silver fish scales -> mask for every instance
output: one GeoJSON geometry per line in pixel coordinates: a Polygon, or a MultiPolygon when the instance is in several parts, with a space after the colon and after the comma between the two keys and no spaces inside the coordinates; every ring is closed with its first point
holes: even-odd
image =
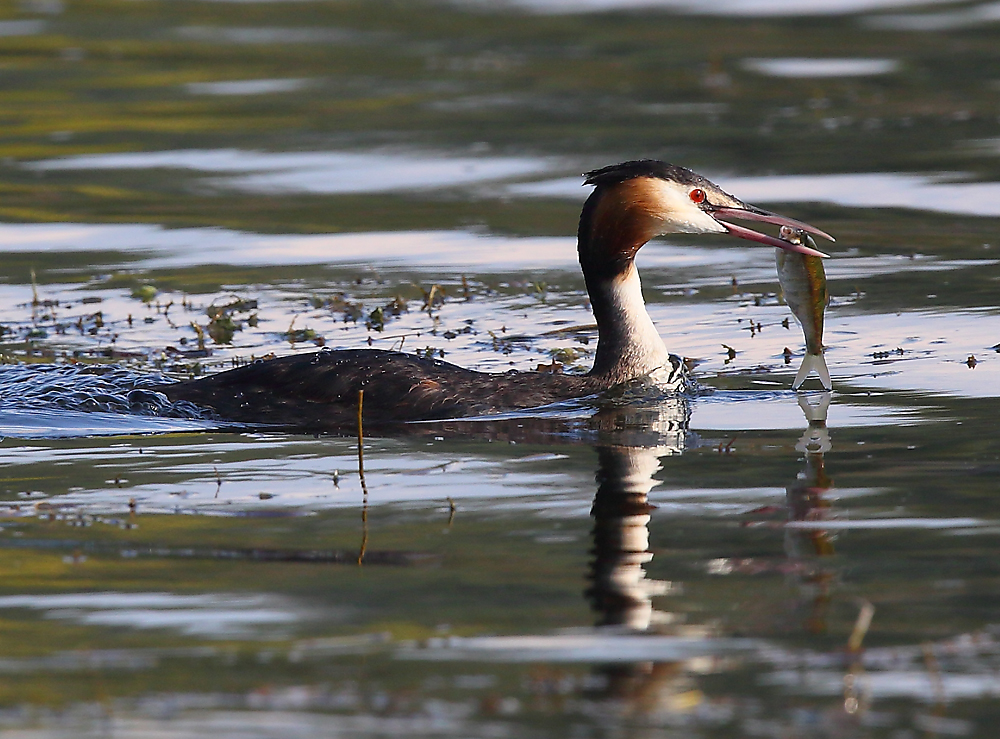
{"type": "MultiPolygon", "coordinates": [[[[798,389],[814,370],[817,374],[824,388],[830,391],[832,383],[824,355],[823,338],[825,311],[829,301],[825,270],[822,258],[776,249],[776,265],[779,282],[785,300],[803,331],[806,348],[806,352],[793,383],[793,389],[798,389]]],[[[782,226],[780,237],[792,243],[815,248],[815,243],[805,231],[782,226]]]]}

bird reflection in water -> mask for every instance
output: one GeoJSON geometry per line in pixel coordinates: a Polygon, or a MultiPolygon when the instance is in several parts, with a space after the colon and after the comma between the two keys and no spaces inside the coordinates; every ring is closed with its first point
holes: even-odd
{"type": "MultiPolygon", "coordinates": [[[[681,454],[690,440],[688,399],[679,397],[653,407],[604,409],[591,420],[599,432],[597,481],[598,487],[591,511],[594,520],[592,557],[588,574],[589,587],[584,591],[595,613],[598,628],[626,633],[671,631],[677,626],[674,614],[654,608],[652,598],[669,594],[674,586],[670,582],[648,578],[644,567],[654,558],[649,545],[649,522],[655,506],[648,502],[648,493],[658,484],[653,476],[661,467],[660,458],[681,454]]],[[[665,708],[670,712],[686,707],[680,704],[696,693],[683,663],[650,661],[605,664],[594,669],[602,687],[590,697],[614,700],[627,713],[649,714],[665,708]]]]}
{"type": "Polygon", "coordinates": [[[617,447],[599,447],[598,489],[591,512],[594,519],[593,538],[593,557],[589,579],[593,583],[587,593],[598,616],[597,626],[623,626],[630,629],[644,631],[654,624],[670,622],[669,614],[653,611],[651,597],[667,594],[672,586],[669,582],[647,579],[644,567],[654,557],[649,548],[649,520],[654,506],[648,502],[647,495],[655,484],[652,476],[660,467],[655,450],[617,447]]]}

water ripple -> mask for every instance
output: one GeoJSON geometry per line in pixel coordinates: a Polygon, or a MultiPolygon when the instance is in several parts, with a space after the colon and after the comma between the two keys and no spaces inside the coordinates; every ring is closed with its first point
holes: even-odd
{"type": "Polygon", "coordinates": [[[140,374],[116,367],[71,365],[0,365],[0,431],[3,435],[57,438],[71,436],[161,432],[181,430],[200,430],[218,426],[218,421],[207,410],[184,401],[174,403],[150,387],[167,380],[158,374],[140,374]]]}

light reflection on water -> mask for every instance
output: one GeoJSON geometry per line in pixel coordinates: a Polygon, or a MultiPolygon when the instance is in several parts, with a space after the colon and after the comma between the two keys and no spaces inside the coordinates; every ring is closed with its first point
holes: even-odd
{"type": "MultiPolygon", "coordinates": [[[[535,11],[549,13],[599,12],[618,9],[657,8],[692,14],[759,17],[776,16],[843,15],[861,12],[916,5],[940,5],[962,2],[962,0],[860,0],[716,0],[710,4],[692,0],[505,0],[511,5],[528,8],[535,11]]],[[[483,0],[457,0],[468,4],[481,5],[483,0]]]]}
{"type": "MultiPolygon", "coordinates": [[[[36,171],[53,171],[175,168],[204,172],[239,172],[247,174],[202,180],[200,184],[218,188],[277,194],[347,194],[448,188],[537,177],[556,169],[567,169],[557,162],[530,158],[446,157],[414,153],[334,152],[272,153],[232,150],[190,150],[77,156],[29,163],[25,166],[36,171]]],[[[709,178],[747,202],[823,202],[851,208],[900,208],[981,216],[1000,216],[1000,183],[969,181],[970,175],[959,172],[922,174],[872,173],[748,176],[706,173],[709,178]]],[[[578,175],[564,178],[501,185],[498,192],[512,196],[569,198],[582,201],[589,192],[578,175]]]]}
{"type": "MultiPolygon", "coordinates": [[[[897,173],[856,173],[801,175],[778,175],[758,177],[705,173],[710,179],[748,203],[792,202],[819,202],[854,208],[903,208],[926,211],[983,216],[1000,216],[1000,183],[962,181],[968,178],[961,173],[946,173],[921,175],[897,173]]],[[[579,180],[574,177],[506,186],[508,191],[514,196],[537,196],[567,198],[579,198],[579,180]]]]}
{"type": "MultiPolygon", "coordinates": [[[[356,447],[344,439],[318,443],[292,438],[263,440],[254,444],[245,439],[196,445],[197,438],[178,446],[133,442],[107,449],[105,455],[90,449],[64,450],[52,457],[35,448],[9,446],[0,457],[11,471],[26,463],[31,467],[54,462],[67,467],[66,472],[91,466],[123,481],[112,486],[104,478],[49,499],[48,507],[92,514],[113,514],[127,510],[131,499],[142,512],[233,515],[248,511],[304,512],[356,507],[362,492],[357,473],[356,447]]],[[[420,504],[472,499],[497,503],[510,497],[514,506],[527,490],[556,504],[571,498],[585,512],[588,496],[578,494],[578,486],[587,476],[566,475],[560,468],[543,462],[518,464],[517,459],[493,459],[462,452],[442,452],[440,443],[427,442],[424,448],[402,452],[397,445],[378,441],[366,446],[366,481],[371,495],[380,505],[394,503],[420,504]]]]}
{"type": "Polygon", "coordinates": [[[263,79],[189,83],[185,85],[184,89],[192,94],[199,95],[236,96],[243,95],[261,95],[299,91],[309,86],[315,82],[309,79],[291,79],[263,79]]]}
{"type": "Polygon", "coordinates": [[[0,37],[8,37],[27,36],[44,33],[48,25],[44,20],[6,20],[0,22],[0,37]]]}
{"type": "Polygon", "coordinates": [[[58,438],[119,435],[125,433],[161,433],[210,430],[218,427],[218,422],[173,418],[163,418],[91,411],[87,412],[62,410],[28,409],[13,410],[0,406],[0,436],[23,438],[58,438]]]}
{"type": "MultiPolygon", "coordinates": [[[[4,224],[0,224],[0,245],[6,253],[42,254],[83,252],[93,259],[87,271],[131,266],[152,269],[187,267],[234,262],[252,266],[329,264],[361,266],[371,275],[384,270],[388,279],[398,269],[423,270],[454,276],[458,271],[477,269],[492,272],[558,269],[573,277],[578,269],[575,237],[514,237],[458,231],[409,231],[303,235],[295,234],[267,235],[242,232],[222,228],[172,229],[146,225],[44,224],[4,224]]],[[[774,280],[772,252],[718,239],[719,247],[694,244],[679,245],[659,238],[643,248],[638,259],[640,269],[659,268],[683,275],[696,268],[702,268],[690,285],[718,284],[722,279],[736,277],[741,284],[774,280]]],[[[860,257],[850,253],[838,255],[836,247],[829,248],[834,254],[827,268],[831,280],[928,270],[939,271],[996,265],[995,259],[953,260],[920,253],[888,254],[860,257]]]]}
{"type": "Polygon", "coordinates": [[[69,620],[88,625],[158,629],[164,628],[175,629],[186,635],[210,638],[235,638],[253,636],[256,629],[268,629],[274,638],[276,627],[289,626],[298,623],[304,614],[297,613],[278,598],[256,594],[249,596],[219,594],[181,595],[170,593],[122,593],[109,592],[26,596],[0,596],[0,609],[30,609],[43,612],[45,618],[69,620]]]}
{"type": "Polygon", "coordinates": [[[742,66],[746,69],[767,75],[778,77],[805,78],[846,77],[860,77],[889,74],[899,70],[899,62],[889,59],[787,58],[766,59],[762,58],[749,58],[742,61],[742,66]]]}
{"type": "Polygon", "coordinates": [[[757,641],[658,635],[619,635],[595,633],[543,636],[489,637],[461,639],[454,638],[430,649],[418,650],[403,656],[413,659],[457,659],[473,661],[535,662],[630,663],[643,661],[676,662],[718,654],[731,655],[761,647],[757,641]]]}
{"type": "Polygon", "coordinates": [[[371,37],[353,30],[331,28],[283,27],[224,27],[202,26],[183,26],[175,30],[176,35],[183,39],[204,42],[221,42],[239,44],[345,44],[371,41],[371,37]]]}
{"type": "Polygon", "coordinates": [[[1000,3],[991,3],[987,2],[952,11],[935,13],[907,14],[886,14],[865,19],[864,24],[870,28],[899,31],[934,32],[972,28],[988,23],[1000,21],[1000,3]]]}
{"type": "MultiPolygon", "coordinates": [[[[93,268],[109,270],[122,267],[122,258],[131,266],[158,269],[239,262],[245,265],[353,264],[367,266],[370,270],[404,266],[408,268],[467,269],[480,268],[501,271],[523,269],[576,268],[576,241],[570,238],[531,238],[517,239],[455,231],[412,231],[306,235],[290,234],[270,235],[246,233],[221,228],[175,229],[141,225],[41,224],[0,224],[0,246],[13,253],[80,252],[95,254],[93,268]]],[[[699,256],[678,251],[672,256],[685,262],[698,261],[699,256]]]]}
{"type": "Polygon", "coordinates": [[[552,162],[528,157],[468,157],[400,151],[370,152],[266,152],[225,149],[221,150],[189,150],[87,155],[31,163],[25,166],[36,171],[109,170],[166,168],[216,173],[246,173],[241,175],[208,179],[203,184],[216,188],[280,194],[300,193],[321,194],[369,193],[453,187],[538,174],[551,170],[552,162]]]}

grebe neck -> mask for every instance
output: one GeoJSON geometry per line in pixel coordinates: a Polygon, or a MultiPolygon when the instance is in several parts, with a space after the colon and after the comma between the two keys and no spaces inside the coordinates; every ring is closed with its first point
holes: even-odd
{"type": "Polygon", "coordinates": [[[598,346],[591,376],[603,378],[611,385],[641,377],[668,363],[669,355],[645,307],[638,272],[634,263],[635,255],[648,240],[660,232],[662,224],[656,217],[644,190],[634,180],[611,187],[598,186],[585,203],[581,216],[578,233],[579,258],[599,332],[598,346]]]}
{"type": "Polygon", "coordinates": [[[613,385],[646,375],[667,363],[669,354],[645,307],[639,275],[634,263],[630,263],[627,270],[610,278],[587,280],[588,291],[599,331],[599,338],[594,366],[589,375],[604,377],[613,385]]]}

